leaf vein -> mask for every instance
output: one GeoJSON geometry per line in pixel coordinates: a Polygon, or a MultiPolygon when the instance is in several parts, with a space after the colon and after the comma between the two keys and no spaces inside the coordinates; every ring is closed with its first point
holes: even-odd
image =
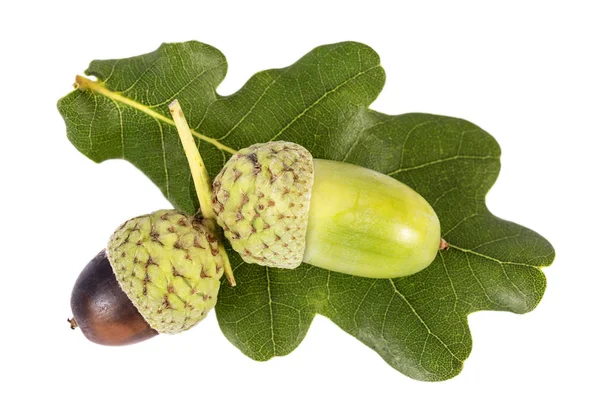
{"type": "Polygon", "coordinates": [[[165,178],[165,186],[166,190],[167,198],[171,198],[170,192],[169,175],[167,165],[167,156],[165,147],[164,132],[162,125],[159,120],[155,120],[159,128],[161,138],[161,142],[163,159],[163,166],[165,178]]]}
{"type": "Polygon", "coordinates": [[[389,279],[394,291],[407,305],[410,309],[412,313],[416,316],[419,321],[426,329],[428,334],[438,340],[442,345],[449,353],[454,358],[462,364],[462,360],[456,356],[444,341],[432,331],[428,325],[421,317],[416,310],[408,300],[397,288],[393,280],[394,279],[389,279]]]}
{"type": "Polygon", "coordinates": [[[457,310],[458,296],[453,282],[448,270],[444,256],[442,252],[439,252],[443,266],[451,288],[454,296],[454,308],[453,310],[456,314],[457,310]]]}
{"type": "Polygon", "coordinates": [[[529,264],[520,262],[505,261],[494,258],[485,254],[468,249],[462,248],[452,244],[449,244],[450,248],[452,248],[462,252],[469,253],[495,262],[500,264],[513,265],[517,265],[530,267],[538,269],[540,267],[533,265],[529,264]]]}
{"type": "Polygon", "coordinates": [[[255,314],[260,311],[264,308],[267,307],[267,304],[265,304],[261,306],[246,314],[238,320],[232,322],[237,326],[240,322],[241,322],[255,314]]]}
{"type": "Polygon", "coordinates": [[[497,160],[500,158],[496,156],[463,156],[457,155],[455,156],[449,157],[437,160],[432,161],[417,165],[409,167],[403,168],[402,167],[394,171],[388,173],[386,174],[390,176],[394,175],[398,173],[410,171],[419,169],[433,165],[451,161],[466,159],[486,160],[490,159],[497,160]]]}
{"type": "Polygon", "coordinates": [[[357,133],[356,138],[347,152],[341,162],[345,162],[354,149],[358,143],[362,138],[362,134],[366,131],[381,125],[388,123],[391,120],[387,120],[381,121],[374,124],[370,126],[367,126],[363,128],[357,133]]]}
{"type": "Polygon", "coordinates": [[[493,304],[499,307],[504,308],[503,306],[490,298],[487,292],[487,291],[480,280],[477,276],[470,262],[470,259],[469,254],[464,255],[466,256],[467,265],[472,275],[482,290],[482,292],[488,301],[493,304]]]}
{"type": "Polygon", "coordinates": [[[364,301],[377,281],[375,280],[374,279],[369,288],[365,293],[363,297],[357,306],[356,310],[353,316],[353,320],[355,324],[357,329],[359,325],[357,319],[358,312],[360,311],[360,308],[364,302],[364,301]]]}
{"type": "Polygon", "coordinates": [[[445,231],[444,235],[448,235],[457,228],[463,223],[472,218],[479,216],[479,214],[475,213],[474,213],[464,218],[456,223],[456,224],[446,231],[445,231]]]}
{"type": "Polygon", "coordinates": [[[295,117],[270,139],[268,141],[273,141],[283,134],[288,128],[301,118],[309,111],[331,94],[336,92],[342,87],[346,85],[353,80],[381,66],[377,65],[360,72],[344,81],[333,88],[327,91],[295,117]]]}
{"type": "Polygon", "coordinates": [[[503,237],[488,241],[480,244],[472,248],[471,250],[475,250],[484,246],[485,246],[502,241],[514,238],[520,237],[522,231],[522,227],[517,234],[503,237]]]}
{"type": "Polygon", "coordinates": [[[116,69],[116,66],[122,61],[120,60],[116,60],[114,64],[113,64],[110,72],[107,77],[106,77],[104,81],[107,82],[110,80],[116,69]]]}
{"type": "Polygon", "coordinates": [[[222,66],[226,64],[225,62],[222,62],[210,68],[204,69],[182,87],[179,89],[166,100],[160,103],[154,105],[150,105],[147,107],[156,108],[168,104],[172,101],[182,92],[186,89],[201,77],[207,73],[222,66]]]}
{"type": "Polygon", "coordinates": [[[458,188],[457,187],[453,187],[447,190],[446,190],[435,199],[431,204],[431,205],[434,209],[435,207],[439,200],[440,200],[448,194],[454,191],[458,190],[458,188]]]}
{"type": "Polygon", "coordinates": [[[136,85],[138,83],[145,77],[145,75],[161,60],[158,58],[148,66],[132,84],[128,87],[119,93],[124,94],[133,89],[136,85]]]}
{"type": "Polygon", "coordinates": [[[90,121],[88,135],[88,139],[90,148],[90,152],[93,148],[93,142],[92,138],[94,121],[96,120],[98,104],[97,98],[94,94],[92,97],[94,100],[94,110],[92,120],[90,121]]]}
{"type": "Polygon", "coordinates": [[[270,89],[280,76],[276,76],[267,87],[266,87],[261,94],[248,110],[239,120],[232,128],[221,137],[217,140],[221,141],[225,139],[249,116],[270,89]]]}
{"type": "Polygon", "coordinates": [[[401,148],[400,163],[399,161],[400,166],[399,170],[402,170],[404,161],[404,157],[406,145],[407,142],[412,133],[421,127],[435,122],[437,121],[433,120],[428,120],[414,126],[410,129],[406,135],[402,144],[401,148]]]}
{"type": "Polygon", "coordinates": [[[273,302],[272,300],[271,287],[269,271],[269,267],[265,267],[266,272],[267,286],[268,298],[268,302],[270,317],[270,330],[273,353],[274,356],[276,353],[276,348],[274,328],[273,302]]]}
{"type": "Polygon", "coordinates": [[[111,99],[117,110],[119,117],[120,135],[122,151],[121,158],[125,160],[125,152],[124,133],[123,118],[122,111],[119,105],[115,100],[111,99]]]}

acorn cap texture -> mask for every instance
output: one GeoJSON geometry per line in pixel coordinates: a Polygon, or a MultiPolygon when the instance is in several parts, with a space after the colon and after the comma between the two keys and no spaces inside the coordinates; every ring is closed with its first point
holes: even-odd
{"type": "Polygon", "coordinates": [[[130,219],[118,228],[110,238],[107,248],[107,255],[120,286],[151,327],[160,333],[176,333],[189,329],[203,319],[216,303],[224,264],[216,239],[200,220],[175,210],[160,210],[153,213],[130,219]]]}
{"type": "Polygon", "coordinates": [[[262,144],[256,144],[241,150],[230,158],[213,182],[213,209],[217,217],[217,222],[222,228],[233,249],[239,253],[245,262],[258,264],[272,267],[295,268],[302,262],[304,251],[311,191],[314,179],[313,159],[309,151],[295,143],[278,141],[262,144]]]}

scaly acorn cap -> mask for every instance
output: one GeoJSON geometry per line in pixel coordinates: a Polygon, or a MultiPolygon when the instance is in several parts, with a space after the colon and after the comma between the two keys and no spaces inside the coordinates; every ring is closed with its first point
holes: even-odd
{"type": "Polygon", "coordinates": [[[213,182],[213,209],[217,217],[217,222],[222,228],[232,247],[240,254],[244,261],[272,267],[295,268],[301,264],[304,252],[311,192],[314,180],[313,156],[303,147],[294,143],[277,141],[253,145],[238,152],[230,158],[213,182]]]}
{"type": "Polygon", "coordinates": [[[216,304],[220,281],[223,271],[223,259],[218,247],[217,238],[203,225],[201,220],[174,210],[161,210],[150,214],[137,217],[129,220],[119,227],[110,238],[107,248],[107,255],[120,286],[151,327],[160,333],[177,333],[188,329],[200,322],[216,304]]]}

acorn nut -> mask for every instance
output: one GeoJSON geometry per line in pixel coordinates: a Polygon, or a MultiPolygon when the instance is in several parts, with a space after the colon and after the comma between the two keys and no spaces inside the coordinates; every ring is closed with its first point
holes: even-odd
{"type": "Polygon", "coordinates": [[[201,220],[174,210],[161,210],[150,214],[130,219],[118,228],[111,237],[105,252],[101,252],[82,272],[76,283],[72,294],[71,305],[74,316],[71,326],[79,326],[87,338],[98,343],[111,345],[128,344],[149,338],[159,333],[177,333],[191,328],[204,318],[215,305],[224,268],[223,256],[220,251],[217,240],[201,220]]]}
{"type": "Polygon", "coordinates": [[[306,148],[294,143],[277,141],[253,145],[240,151],[231,157],[213,182],[213,207],[217,222],[222,228],[233,249],[239,253],[244,261],[272,267],[295,268],[303,262],[334,271],[370,278],[394,278],[413,274],[430,265],[445,242],[440,237],[440,223],[435,211],[423,197],[406,185],[384,174],[351,164],[313,158],[306,148]]]}

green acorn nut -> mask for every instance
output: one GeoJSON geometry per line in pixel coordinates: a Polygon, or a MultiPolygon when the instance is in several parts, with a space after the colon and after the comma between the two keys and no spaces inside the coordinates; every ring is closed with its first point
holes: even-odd
{"type": "Polygon", "coordinates": [[[174,210],[161,210],[153,213],[131,219],[118,228],[111,237],[107,247],[107,255],[120,286],[143,317],[153,329],[160,333],[176,333],[189,329],[201,321],[216,304],[221,278],[223,274],[223,257],[220,253],[217,240],[200,220],[174,210]]]}
{"type": "Polygon", "coordinates": [[[246,262],[274,267],[295,268],[303,262],[334,271],[371,278],[393,278],[413,274],[430,265],[445,242],[440,238],[440,222],[434,210],[423,197],[406,185],[386,175],[355,165],[333,161],[314,159],[306,149],[297,144],[279,141],[253,145],[236,153],[225,165],[213,182],[213,210],[231,245],[246,262]]]}

